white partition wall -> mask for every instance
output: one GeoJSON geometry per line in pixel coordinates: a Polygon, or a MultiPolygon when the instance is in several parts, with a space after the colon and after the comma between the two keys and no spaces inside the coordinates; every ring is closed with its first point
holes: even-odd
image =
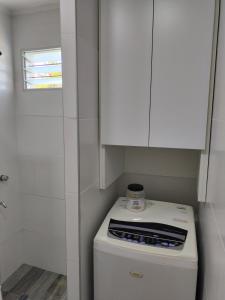
{"type": "Polygon", "coordinates": [[[62,0],[60,4],[61,10],[61,40],[62,48],[63,70],[63,97],[64,119],[64,136],[65,158],[65,188],[66,210],[66,226],[67,248],[67,294],[68,300],[80,300],[80,276],[79,241],[79,210],[78,161],[78,130],[77,107],[77,78],[76,74],[77,70],[76,49],[76,22],[75,13],[76,15],[75,1],[73,0],[66,1],[62,0]]]}
{"type": "Polygon", "coordinates": [[[99,129],[98,125],[99,121],[98,110],[98,0],[76,0],[77,32],[76,40],[77,46],[77,64],[78,104],[79,110],[78,114],[79,122],[79,181],[80,215],[80,266],[81,274],[80,281],[81,285],[80,296],[82,300],[93,300],[93,274],[92,269],[93,263],[92,259],[93,239],[106,213],[118,196],[117,190],[117,181],[104,191],[99,191],[99,129]]]}

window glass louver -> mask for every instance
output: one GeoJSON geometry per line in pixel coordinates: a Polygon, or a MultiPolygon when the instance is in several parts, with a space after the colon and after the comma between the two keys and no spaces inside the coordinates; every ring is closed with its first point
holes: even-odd
{"type": "Polygon", "coordinates": [[[61,48],[55,48],[53,49],[49,49],[26,51],[23,52],[23,61],[24,83],[24,88],[28,90],[33,89],[43,89],[62,88],[62,69],[61,48]]]}

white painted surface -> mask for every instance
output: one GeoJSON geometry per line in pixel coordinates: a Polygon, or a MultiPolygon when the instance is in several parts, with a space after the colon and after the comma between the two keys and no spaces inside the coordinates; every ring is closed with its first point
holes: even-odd
{"type": "Polygon", "coordinates": [[[62,90],[47,90],[25,91],[23,88],[23,80],[21,51],[25,49],[36,49],[60,46],[60,24],[59,9],[54,9],[30,14],[31,13],[12,17],[13,23],[14,59],[15,63],[15,78],[17,113],[17,122],[18,148],[20,163],[20,178],[23,215],[23,245],[24,262],[53,271],[66,274],[66,231],[64,183],[64,156],[63,133],[63,121],[62,90]],[[46,245],[37,250],[41,244],[46,245]]]}
{"type": "Polygon", "coordinates": [[[112,1],[106,0],[102,0],[100,7],[100,16],[101,20],[100,33],[100,91],[101,113],[101,144],[144,146],[148,146],[149,124],[150,91],[151,71],[152,29],[153,9],[153,1],[145,0],[118,0],[112,1]]]}
{"type": "Polygon", "coordinates": [[[6,279],[22,262],[22,241],[21,236],[22,228],[21,205],[18,182],[18,163],[16,139],[16,103],[14,95],[13,82],[12,48],[11,37],[11,29],[10,18],[6,13],[2,12],[0,7],[0,36],[1,44],[0,49],[2,53],[0,57],[0,131],[0,173],[5,174],[9,176],[9,181],[5,183],[0,183],[0,200],[4,200],[8,206],[6,209],[0,207],[0,276],[2,281],[6,279]]]}
{"type": "Polygon", "coordinates": [[[125,157],[125,172],[132,173],[151,175],[162,176],[174,177],[189,178],[196,178],[197,176],[199,160],[199,151],[184,150],[170,149],[153,149],[137,147],[127,147],[125,157]]]}
{"type": "Polygon", "coordinates": [[[146,194],[149,199],[156,199],[162,201],[167,201],[181,203],[191,205],[197,208],[197,182],[200,151],[186,150],[135,147],[127,147],[125,153],[125,164],[124,173],[119,182],[120,184],[119,192],[121,196],[125,196],[127,185],[130,183],[136,182],[144,185],[146,194]]]}
{"type": "Polygon", "coordinates": [[[145,174],[129,173],[124,173],[124,175],[120,178],[119,183],[119,195],[122,196],[126,195],[126,191],[128,184],[133,183],[138,183],[143,184],[145,189],[146,195],[149,199],[156,199],[160,201],[166,201],[173,202],[190,205],[197,209],[197,178],[186,178],[169,176],[149,175],[145,174]]]}
{"type": "Polygon", "coordinates": [[[225,67],[225,1],[221,0],[221,13],[219,37],[218,52],[216,78],[213,119],[212,126],[211,153],[210,155],[209,170],[207,193],[207,204],[201,204],[200,209],[200,216],[201,234],[204,270],[203,279],[204,298],[209,300],[214,299],[219,300],[224,298],[225,290],[224,280],[225,272],[225,241],[224,237],[225,231],[225,184],[225,145],[224,141],[225,123],[225,89],[224,85],[225,67]]]}
{"type": "Polygon", "coordinates": [[[206,132],[210,74],[212,49],[215,0],[193,0],[189,1],[181,0],[175,0],[169,1],[163,0],[155,1],[154,30],[153,50],[152,81],[150,125],[150,137],[149,146],[154,147],[180,148],[193,149],[204,149],[206,132]]]}
{"type": "Polygon", "coordinates": [[[161,201],[168,201],[182,203],[197,207],[197,183],[199,164],[200,151],[158,148],[132,147],[102,146],[100,153],[100,187],[103,189],[107,188],[113,182],[120,177],[119,182],[119,194],[123,197],[126,193],[126,189],[128,184],[136,182],[144,185],[146,194],[149,199],[157,199],[161,201]]]}
{"type": "Polygon", "coordinates": [[[109,146],[102,146],[101,144],[100,149],[100,188],[102,189],[106,189],[122,175],[124,171],[125,157],[125,148],[123,147],[109,146]]]}

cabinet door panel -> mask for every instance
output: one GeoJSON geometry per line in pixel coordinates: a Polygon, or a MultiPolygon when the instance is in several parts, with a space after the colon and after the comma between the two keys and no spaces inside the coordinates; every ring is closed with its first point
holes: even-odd
{"type": "Polygon", "coordinates": [[[153,10],[153,0],[102,0],[100,11],[100,93],[101,109],[101,144],[144,146],[148,146],[149,124],[150,89],[151,73],[152,30],[153,10]]]}
{"type": "Polygon", "coordinates": [[[152,78],[151,106],[150,119],[150,136],[149,145],[155,147],[184,148],[201,149],[205,149],[205,141],[208,105],[210,74],[213,32],[214,16],[214,0],[155,0],[154,20],[152,78]]]}

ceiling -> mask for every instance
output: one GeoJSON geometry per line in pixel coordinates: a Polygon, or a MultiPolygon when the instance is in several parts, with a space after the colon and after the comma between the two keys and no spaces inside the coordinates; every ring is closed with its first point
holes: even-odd
{"type": "Polygon", "coordinates": [[[45,5],[59,3],[59,0],[0,0],[0,4],[1,4],[11,10],[20,10],[24,8],[24,9],[41,6],[41,5],[45,5]]]}

